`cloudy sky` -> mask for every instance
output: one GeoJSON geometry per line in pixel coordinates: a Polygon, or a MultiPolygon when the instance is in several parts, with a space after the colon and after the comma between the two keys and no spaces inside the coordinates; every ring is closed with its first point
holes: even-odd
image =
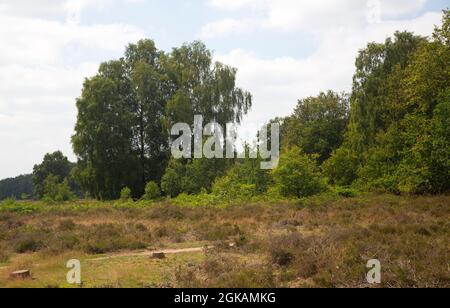
{"type": "Polygon", "coordinates": [[[259,123],[275,116],[289,115],[298,99],[329,89],[340,91],[350,90],[355,54],[369,41],[382,41],[396,30],[410,30],[423,35],[431,35],[434,25],[440,24],[441,10],[450,5],[447,0],[254,0],[6,0],[0,0],[0,121],[0,179],[31,172],[34,164],[40,161],[45,153],[60,149],[73,160],[70,140],[76,118],[75,98],[80,94],[83,79],[94,74],[101,61],[120,57],[126,44],[145,37],[154,39],[160,49],[168,50],[185,42],[201,39],[214,51],[216,59],[239,68],[238,84],[254,94],[254,108],[246,121],[259,123]]]}

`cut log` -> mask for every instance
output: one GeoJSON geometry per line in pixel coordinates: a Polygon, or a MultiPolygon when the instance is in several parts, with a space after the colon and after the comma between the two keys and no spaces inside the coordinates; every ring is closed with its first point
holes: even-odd
{"type": "Polygon", "coordinates": [[[30,270],[20,270],[22,271],[17,271],[10,274],[10,277],[13,279],[27,279],[31,278],[31,274],[30,270]]]}
{"type": "Polygon", "coordinates": [[[156,252],[158,253],[153,253],[152,255],[152,259],[164,259],[166,258],[165,254],[161,252],[156,252]]]}

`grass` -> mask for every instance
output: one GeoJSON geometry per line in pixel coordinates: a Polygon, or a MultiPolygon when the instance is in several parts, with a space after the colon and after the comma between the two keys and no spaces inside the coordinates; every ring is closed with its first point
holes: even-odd
{"type": "Polygon", "coordinates": [[[65,282],[67,261],[76,258],[82,262],[83,287],[368,287],[365,278],[367,260],[380,259],[383,268],[382,287],[450,287],[449,259],[450,196],[403,196],[362,194],[344,191],[297,200],[267,201],[262,200],[221,202],[215,207],[211,200],[201,201],[198,197],[182,196],[178,199],[155,202],[111,202],[83,201],[59,204],[9,201],[0,205],[0,287],[72,287],[65,282]],[[194,252],[170,255],[164,260],[155,260],[142,256],[92,260],[107,255],[151,249],[204,247],[214,245],[214,249],[205,253],[194,252]],[[8,273],[20,269],[31,269],[33,280],[11,280],[8,273]]]}

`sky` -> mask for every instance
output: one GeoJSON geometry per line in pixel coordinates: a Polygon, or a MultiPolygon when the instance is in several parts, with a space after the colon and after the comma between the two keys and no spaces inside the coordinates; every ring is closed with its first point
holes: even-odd
{"type": "Polygon", "coordinates": [[[450,7],[449,0],[238,0],[0,0],[0,179],[32,172],[33,165],[41,161],[45,153],[60,150],[75,162],[70,141],[76,119],[75,99],[80,95],[83,80],[95,74],[101,62],[121,57],[127,44],[143,38],[152,38],[160,49],[167,51],[186,42],[201,40],[214,52],[215,59],[238,68],[237,82],[239,86],[251,92],[254,98],[254,106],[244,123],[261,123],[274,117],[289,115],[299,99],[318,94],[329,89],[339,92],[350,91],[356,53],[370,41],[382,42],[397,30],[408,30],[426,36],[431,35],[435,25],[440,25],[442,9],[450,7]]]}

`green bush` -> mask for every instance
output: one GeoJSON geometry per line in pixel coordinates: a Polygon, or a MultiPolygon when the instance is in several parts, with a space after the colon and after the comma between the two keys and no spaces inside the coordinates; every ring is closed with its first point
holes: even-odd
{"type": "Polygon", "coordinates": [[[359,160],[358,155],[349,149],[342,147],[335,151],[329,159],[323,164],[322,169],[324,173],[328,178],[330,184],[337,185],[351,185],[357,178],[357,174],[359,166],[359,160]]]}
{"type": "Polygon", "coordinates": [[[212,190],[214,195],[225,197],[229,199],[232,198],[252,198],[266,193],[272,181],[269,170],[261,170],[261,159],[248,159],[238,160],[231,168],[224,177],[216,179],[212,190]]]}
{"type": "Polygon", "coordinates": [[[13,207],[17,205],[16,199],[12,198],[8,198],[4,200],[0,203],[0,207],[13,207]]]}
{"type": "Polygon", "coordinates": [[[325,179],[322,176],[317,166],[317,163],[314,156],[304,154],[298,147],[294,147],[281,154],[280,163],[277,169],[273,170],[272,174],[277,188],[282,196],[287,197],[307,197],[324,192],[327,188],[325,179]]]}
{"type": "Polygon", "coordinates": [[[120,199],[123,201],[130,201],[128,200],[132,199],[132,193],[130,188],[128,187],[124,187],[121,191],[120,195],[120,199]]]}
{"type": "Polygon", "coordinates": [[[185,169],[183,165],[179,161],[175,160],[171,160],[162,179],[161,184],[162,191],[167,195],[171,197],[176,197],[182,192],[183,188],[183,179],[182,175],[185,169]]]}
{"type": "Polygon", "coordinates": [[[43,199],[44,201],[57,202],[62,202],[72,200],[76,197],[71,190],[67,178],[61,183],[59,180],[58,176],[50,175],[45,179],[43,186],[43,194],[44,192],[43,199]]]}
{"type": "Polygon", "coordinates": [[[335,191],[339,196],[347,198],[352,198],[357,197],[358,193],[357,190],[347,187],[337,187],[336,186],[335,191]]]}
{"type": "Polygon", "coordinates": [[[159,187],[157,183],[152,181],[148,183],[147,184],[145,188],[145,194],[143,198],[146,200],[153,200],[157,199],[161,197],[161,192],[159,187]]]}

